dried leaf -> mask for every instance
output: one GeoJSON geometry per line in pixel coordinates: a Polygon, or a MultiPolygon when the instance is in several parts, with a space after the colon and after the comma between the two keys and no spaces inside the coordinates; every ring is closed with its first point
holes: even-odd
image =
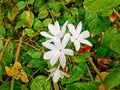
{"type": "Polygon", "coordinates": [[[109,16],[110,21],[113,22],[117,19],[117,14],[115,12],[111,12],[113,13],[109,16]]]}
{"type": "MultiPolygon", "coordinates": [[[[100,75],[101,73],[102,80],[106,79],[104,78],[110,73],[106,72],[101,72],[100,75]]],[[[97,75],[95,79],[96,82],[101,82],[101,81],[98,75],[97,75]]]]}
{"type": "Polygon", "coordinates": [[[104,85],[101,84],[99,87],[99,90],[106,90],[104,85]]]}
{"type": "Polygon", "coordinates": [[[30,82],[29,81],[26,73],[24,72],[22,76],[21,77],[21,81],[24,83],[30,82]]]}
{"type": "Polygon", "coordinates": [[[14,75],[14,71],[12,67],[5,66],[5,70],[7,75],[9,76],[13,76],[14,75]]]}

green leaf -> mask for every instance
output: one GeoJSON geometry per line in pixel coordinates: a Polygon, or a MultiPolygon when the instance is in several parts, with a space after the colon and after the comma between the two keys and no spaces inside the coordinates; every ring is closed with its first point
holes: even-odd
{"type": "Polygon", "coordinates": [[[33,4],[35,0],[28,0],[27,3],[29,4],[33,4]]]}
{"type": "Polygon", "coordinates": [[[60,4],[58,3],[60,2],[49,2],[48,5],[51,9],[57,12],[59,12],[61,8],[60,4]]]}
{"type": "Polygon", "coordinates": [[[25,8],[26,6],[26,2],[22,1],[21,1],[17,3],[17,6],[19,11],[25,8]]]}
{"type": "Polygon", "coordinates": [[[102,32],[107,29],[110,25],[110,22],[108,18],[97,16],[99,15],[95,12],[86,12],[85,14],[85,18],[88,24],[89,28],[89,29],[91,33],[96,35],[102,32]]]}
{"type": "Polygon", "coordinates": [[[39,30],[43,29],[43,24],[40,20],[36,18],[33,26],[34,30],[39,30]]]}
{"type": "Polygon", "coordinates": [[[21,19],[24,27],[27,26],[28,27],[32,27],[32,26],[34,22],[34,14],[30,11],[23,11],[21,15],[21,19]]]}
{"type": "Polygon", "coordinates": [[[110,90],[114,87],[120,84],[120,68],[117,68],[110,73],[109,74],[104,80],[102,83],[106,88],[106,90],[110,90]]]}
{"type": "MultiPolygon", "coordinates": [[[[2,36],[4,37],[6,32],[4,27],[0,25],[0,36],[2,36]]],[[[2,37],[0,37],[0,38],[1,38],[2,37]]]]}
{"type": "MultiPolygon", "coordinates": [[[[10,90],[11,82],[9,81],[7,82],[6,82],[0,86],[0,90],[10,90]]],[[[16,80],[15,80],[13,88],[13,90],[21,90],[21,85],[22,85],[20,81],[16,80]]]]}
{"type": "Polygon", "coordinates": [[[108,48],[104,47],[100,46],[102,47],[98,47],[96,50],[96,54],[97,54],[99,58],[103,58],[106,54],[108,50],[108,48]]]}
{"type": "Polygon", "coordinates": [[[3,46],[3,40],[0,39],[0,52],[2,50],[3,46]]]}
{"type": "Polygon", "coordinates": [[[48,81],[46,76],[41,76],[43,75],[39,76],[37,76],[34,80],[33,78],[33,82],[32,82],[30,87],[31,89],[32,90],[51,90],[52,88],[51,89],[51,84],[49,80],[48,81]],[[46,80],[47,80],[47,81],[46,82],[46,80]]]}
{"type": "Polygon", "coordinates": [[[75,21],[74,15],[73,17],[71,14],[72,13],[66,12],[65,11],[64,18],[70,22],[68,23],[74,23],[75,21]]]}
{"type": "Polygon", "coordinates": [[[41,52],[33,49],[29,49],[31,50],[28,50],[27,54],[31,56],[33,58],[40,58],[40,56],[42,56],[41,52]]]}
{"type": "Polygon", "coordinates": [[[5,50],[3,55],[2,60],[3,61],[5,62],[5,65],[10,65],[12,63],[14,56],[14,46],[12,42],[8,43],[8,44],[5,50]]]}
{"type": "Polygon", "coordinates": [[[117,32],[116,28],[111,28],[109,29],[105,32],[103,38],[102,36],[102,41],[101,42],[102,46],[109,47],[110,44],[112,39],[116,34],[117,32]]]}
{"type": "Polygon", "coordinates": [[[47,67],[47,64],[43,58],[39,58],[37,59],[31,59],[29,63],[30,67],[33,68],[46,67],[47,67]]]}
{"type": "Polygon", "coordinates": [[[69,77],[65,77],[62,79],[61,80],[62,84],[66,84],[71,83],[75,81],[79,80],[84,73],[83,69],[79,66],[75,65],[72,70],[67,72],[68,73],[72,75],[69,77]]]}
{"type": "Polygon", "coordinates": [[[74,15],[78,15],[78,8],[74,7],[70,9],[71,13],[74,15]]]}
{"type": "Polygon", "coordinates": [[[81,56],[73,56],[73,57],[76,63],[77,62],[85,62],[85,61],[89,56],[90,58],[90,52],[88,51],[86,52],[85,53],[80,55],[81,56]]]}
{"type": "Polygon", "coordinates": [[[67,90],[98,90],[98,86],[99,84],[95,82],[82,83],[78,82],[76,83],[68,84],[67,86],[67,90]]]}
{"type": "Polygon", "coordinates": [[[113,11],[114,10],[107,10],[109,11],[104,11],[99,13],[100,16],[107,17],[111,15],[113,11]]]}
{"type": "Polygon", "coordinates": [[[48,18],[46,18],[43,22],[44,27],[47,27],[49,23],[52,23],[52,19],[48,18]]]}
{"type": "Polygon", "coordinates": [[[10,82],[7,82],[5,83],[0,86],[0,90],[10,90],[10,82]]]}
{"type": "Polygon", "coordinates": [[[35,34],[34,30],[33,30],[29,28],[25,28],[25,33],[26,31],[27,36],[33,36],[35,34]]]}
{"type": "Polygon", "coordinates": [[[11,22],[14,21],[16,14],[16,13],[15,9],[11,8],[12,9],[8,9],[7,18],[8,16],[8,18],[11,22]]]}
{"type": "Polygon", "coordinates": [[[84,0],[84,8],[89,11],[97,11],[95,12],[106,11],[112,9],[120,4],[120,0],[84,0]]]}
{"type": "Polygon", "coordinates": [[[39,11],[38,17],[39,19],[43,19],[47,17],[48,15],[47,7],[43,6],[42,6],[39,11]]]}
{"type": "Polygon", "coordinates": [[[113,37],[112,35],[112,39],[110,44],[110,48],[115,52],[120,54],[120,34],[118,34],[113,37]]]}

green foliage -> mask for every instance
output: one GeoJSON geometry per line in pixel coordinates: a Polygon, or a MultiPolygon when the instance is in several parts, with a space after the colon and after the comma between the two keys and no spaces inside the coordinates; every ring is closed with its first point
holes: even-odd
{"type": "Polygon", "coordinates": [[[66,84],[71,83],[75,81],[79,80],[84,73],[84,72],[80,66],[75,65],[71,71],[68,71],[69,74],[71,74],[71,77],[65,77],[65,78],[61,80],[62,84],[66,84]]]}
{"type": "Polygon", "coordinates": [[[25,31],[28,36],[33,36],[35,34],[34,30],[33,30],[29,28],[25,28],[25,31]]]}
{"type": "Polygon", "coordinates": [[[114,52],[119,53],[119,56],[120,54],[119,50],[120,52],[120,46],[119,48],[120,42],[120,37],[119,39],[120,35],[120,34],[118,34],[114,36],[111,41],[110,46],[110,47],[114,52]]]}
{"type": "Polygon", "coordinates": [[[47,7],[43,6],[42,6],[39,11],[38,18],[39,19],[43,19],[47,17],[48,15],[47,7]]]}
{"type": "MultiPolygon", "coordinates": [[[[21,63],[22,67],[26,73],[29,80],[29,82],[25,83],[20,80],[21,78],[17,80],[14,79],[14,83],[13,88],[15,90],[53,90],[53,89],[57,90],[55,85],[59,84],[58,85],[59,89],[62,90],[98,90],[100,85],[104,85],[107,90],[120,90],[120,62],[119,64],[120,56],[120,28],[119,30],[120,24],[120,12],[119,8],[120,0],[1,0],[0,3],[0,90],[10,90],[12,82],[12,77],[6,73],[6,66],[10,67],[14,66],[15,61],[17,56],[17,61],[21,63]],[[80,50],[76,52],[72,43],[70,41],[68,47],[74,50],[74,55],[69,57],[68,55],[66,61],[67,65],[63,70],[60,66],[60,70],[66,71],[65,73],[72,75],[69,77],[65,77],[60,79],[57,84],[53,83],[52,76],[48,81],[49,73],[46,69],[50,69],[51,67],[49,62],[43,58],[44,52],[49,50],[44,48],[41,43],[47,39],[40,35],[40,31],[48,31],[48,24],[50,23],[54,24],[56,20],[59,22],[61,28],[65,21],[68,20],[68,23],[72,23],[76,27],[79,22],[82,21],[82,31],[86,30],[90,31],[91,37],[87,39],[93,44],[92,49],[85,52],[86,53],[81,53],[81,49],[85,46],[81,44],[80,50]],[[98,68],[99,72],[105,71],[109,73],[109,74],[103,81],[98,83],[94,81],[91,82],[92,78],[95,80],[96,76],[98,72],[94,71],[94,67],[92,65],[89,61],[89,57],[93,59],[93,64],[98,68]],[[111,59],[111,63],[107,64],[106,65],[107,61],[102,61],[98,62],[98,60],[102,60],[100,59],[105,58],[105,60],[111,59]],[[111,18],[115,19],[115,21],[111,22],[111,18]],[[115,15],[111,16],[114,10],[115,15]]],[[[68,27],[65,31],[68,32],[68,27]]],[[[55,63],[57,64],[52,67],[54,67],[59,63],[55,63]]],[[[25,79],[25,77],[21,79],[25,79]]]]}
{"type": "Polygon", "coordinates": [[[111,72],[105,79],[105,80],[101,83],[105,86],[106,90],[111,90],[111,89],[119,84],[120,84],[120,68],[117,68],[111,72]]]}
{"type": "Polygon", "coordinates": [[[118,0],[85,0],[84,3],[84,7],[86,10],[99,12],[102,11],[106,11],[112,9],[117,6],[119,5],[120,1],[118,0]]]}
{"type": "Polygon", "coordinates": [[[98,85],[100,84],[93,82],[83,83],[75,82],[77,83],[68,84],[67,86],[67,90],[98,90],[98,85]]]}
{"type": "Polygon", "coordinates": [[[31,84],[31,90],[52,90],[52,88],[51,84],[49,80],[48,81],[46,76],[44,76],[40,75],[42,76],[37,76],[33,81],[31,84]]]}
{"type": "Polygon", "coordinates": [[[18,10],[21,10],[25,8],[26,6],[26,2],[22,1],[21,1],[17,3],[18,10]]]}
{"type": "Polygon", "coordinates": [[[110,25],[110,23],[108,19],[104,17],[101,17],[97,14],[99,13],[93,12],[86,12],[85,14],[85,18],[88,24],[89,29],[91,33],[97,35],[95,34],[99,34],[107,29],[110,25]]]}

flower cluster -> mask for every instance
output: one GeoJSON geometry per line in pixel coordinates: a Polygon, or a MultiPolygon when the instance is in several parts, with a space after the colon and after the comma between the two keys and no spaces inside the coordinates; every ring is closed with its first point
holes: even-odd
{"type": "Polygon", "coordinates": [[[70,76],[64,72],[60,70],[59,69],[59,68],[61,64],[62,68],[65,68],[66,64],[66,55],[74,56],[73,55],[74,53],[72,49],[66,48],[66,47],[69,41],[73,42],[74,46],[75,46],[75,50],[78,51],[80,49],[80,45],[83,44],[85,44],[91,46],[93,45],[87,40],[86,40],[90,35],[89,31],[85,30],[86,31],[81,32],[82,28],[82,24],[80,21],[79,23],[76,28],[75,28],[73,24],[69,24],[68,21],[65,22],[61,28],[60,27],[59,23],[57,20],[54,24],[55,25],[51,24],[50,25],[49,23],[48,28],[50,32],[50,34],[44,31],[40,32],[41,35],[47,38],[48,38],[48,40],[42,43],[42,45],[50,50],[50,51],[45,52],[43,58],[46,60],[50,60],[50,62],[51,66],[55,65],[58,60],[59,60],[60,64],[58,68],[53,68],[47,71],[50,72],[51,72],[50,77],[53,76],[53,81],[56,82],[58,81],[60,77],[62,78],[65,76],[63,75],[68,76],[70,76]],[[66,33],[66,29],[68,26],[69,32],[66,33]]]}

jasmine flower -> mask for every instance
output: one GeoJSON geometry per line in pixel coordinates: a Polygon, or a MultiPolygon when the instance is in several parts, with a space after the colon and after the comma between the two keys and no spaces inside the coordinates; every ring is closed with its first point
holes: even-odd
{"type": "Polygon", "coordinates": [[[71,39],[71,41],[74,43],[75,49],[77,52],[80,48],[81,43],[84,44],[88,44],[86,45],[92,46],[92,44],[87,40],[85,39],[91,36],[90,35],[90,34],[88,30],[86,30],[82,32],[81,33],[82,28],[82,24],[80,21],[79,23],[76,28],[76,30],[73,24],[68,24],[68,28],[71,34],[72,34],[71,39]]]}

